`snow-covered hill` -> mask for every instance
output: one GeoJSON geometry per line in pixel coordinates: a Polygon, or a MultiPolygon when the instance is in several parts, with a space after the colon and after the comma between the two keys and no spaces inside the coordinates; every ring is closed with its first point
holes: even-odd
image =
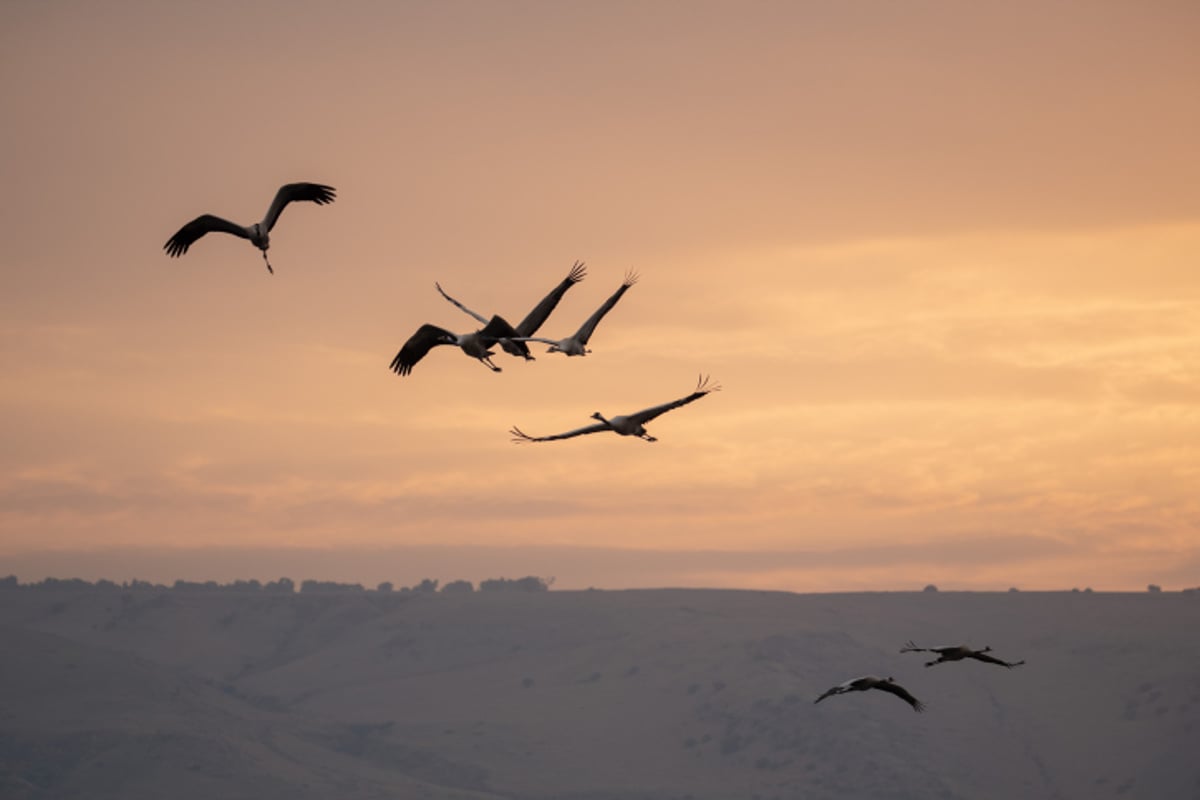
{"type": "Polygon", "coordinates": [[[0,795],[17,798],[495,798],[596,800],[758,798],[1195,798],[1200,791],[1200,595],[1171,593],[900,593],[820,595],[704,590],[548,592],[294,594],[20,588],[0,593],[0,795]],[[990,645],[999,657],[1028,663],[1012,670],[972,661],[923,667],[927,654],[898,652],[909,638],[923,644],[990,645]],[[831,685],[867,673],[893,677],[929,706],[921,715],[894,696],[875,691],[812,701],[831,685]]]}

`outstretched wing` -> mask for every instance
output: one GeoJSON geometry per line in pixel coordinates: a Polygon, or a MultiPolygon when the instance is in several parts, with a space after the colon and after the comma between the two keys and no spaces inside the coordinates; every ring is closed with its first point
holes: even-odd
{"type": "Polygon", "coordinates": [[[719,391],[721,387],[715,384],[709,385],[709,376],[700,376],[695,392],[686,397],[670,402],[642,410],[626,417],[637,424],[643,424],[668,411],[690,403],[714,391],[719,391]]]}
{"type": "Polygon", "coordinates": [[[638,279],[638,275],[631,271],[626,276],[621,286],[579,329],[574,337],[582,344],[587,344],[595,328],[602,318],[613,308],[623,295],[638,279]]]}
{"type": "Polygon", "coordinates": [[[901,698],[910,704],[916,712],[921,712],[925,710],[925,704],[917,699],[903,687],[889,680],[876,683],[873,688],[889,692],[901,698]]]}
{"type": "Polygon", "coordinates": [[[333,187],[314,183],[291,183],[283,186],[279,189],[264,218],[263,223],[268,231],[272,230],[281,213],[290,202],[297,201],[310,201],[320,205],[331,203],[335,200],[336,191],[333,187]]]}
{"type": "Polygon", "coordinates": [[[530,337],[537,331],[557,305],[570,287],[584,279],[586,275],[586,268],[584,262],[576,261],[567,277],[560,282],[557,287],[544,297],[538,304],[515,328],[520,337],[530,337]]]}
{"type": "Polygon", "coordinates": [[[989,655],[983,652],[974,652],[970,654],[971,658],[985,662],[1011,668],[1025,664],[1024,660],[1016,662],[1007,662],[989,655]]]}
{"type": "Polygon", "coordinates": [[[843,693],[845,690],[843,685],[839,685],[829,689],[819,696],[814,702],[814,705],[831,696],[843,693]]]}
{"type": "Polygon", "coordinates": [[[516,330],[503,318],[495,314],[488,323],[480,332],[480,336],[498,341],[504,351],[511,355],[523,358],[527,361],[534,360],[526,343],[516,338],[516,330]]]}
{"type": "Polygon", "coordinates": [[[494,315],[478,333],[486,341],[490,340],[497,341],[504,339],[509,339],[516,336],[515,330],[505,319],[498,315],[494,315]]]}
{"type": "Polygon", "coordinates": [[[899,652],[928,652],[951,656],[966,649],[965,645],[951,645],[924,647],[917,647],[911,639],[899,652]]]}
{"type": "Polygon", "coordinates": [[[513,443],[536,442],[541,442],[571,438],[577,436],[608,430],[608,426],[602,423],[597,423],[588,426],[563,433],[548,436],[536,437],[530,436],[514,426],[510,431],[513,443]]]}
{"type": "Polygon", "coordinates": [[[443,297],[461,310],[486,325],[479,333],[492,338],[488,344],[498,340],[505,351],[515,356],[523,357],[527,360],[534,360],[527,346],[522,340],[515,340],[510,336],[504,336],[493,331],[510,331],[515,337],[515,330],[502,318],[495,316],[490,320],[470,309],[454,298],[445,293],[440,284],[435,282],[436,288],[443,297]],[[487,326],[492,325],[496,320],[500,320],[500,327],[489,329],[487,326]]]}
{"type": "Polygon", "coordinates": [[[435,282],[435,286],[440,294],[448,301],[467,314],[471,316],[482,324],[487,324],[489,319],[466,307],[460,302],[446,294],[439,283],[435,282]]]}
{"type": "Polygon", "coordinates": [[[406,342],[390,364],[390,369],[402,376],[410,373],[414,365],[418,362],[434,347],[438,345],[451,343],[455,338],[454,334],[439,327],[431,324],[423,324],[406,342]]]}
{"type": "Polygon", "coordinates": [[[177,257],[187,252],[188,248],[198,239],[211,232],[222,232],[231,234],[242,238],[249,239],[247,231],[241,226],[229,221],[211,214],[206,214],[198,217],[185,225],[170,238],[163,247],[170,257],[177,257]]]}

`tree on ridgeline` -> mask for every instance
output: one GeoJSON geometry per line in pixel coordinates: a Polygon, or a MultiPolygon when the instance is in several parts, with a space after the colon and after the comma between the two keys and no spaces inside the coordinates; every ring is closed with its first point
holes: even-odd
{"type": "Polygon", "coordinates": [[[290,594],[294,592],[295,588],[294,582],[290,578],[282,577],[276,581],[268,583],[264,587],[264,592],[290,594]]]}
{"type": "Polygon", "coordinates": [[[215,581],[197,582],[187,581],[181,579],[176,580],[172,588],[174,591],[195,592],[210,592],[215,591],[221,588],[215,581]]]}
{"type": "Polygon", "coordinates": [[[505,578],[489,579],[482,581],[479,586],[480,592],[510,591],[537,592],[548,591],[554,581],[553,577],[546,579],[535,576],[528,576],[518,579],[509,579],[505,578]]]}
{"type": "Polygon", "coordinates": [[[365,591],[361,584],[340,583],[335,581],[321,581],[310,579],[305,579],[301,585],[300,592],[305,594],[320,593],[328,594],[335,593],[355,593],[365,591]]]}

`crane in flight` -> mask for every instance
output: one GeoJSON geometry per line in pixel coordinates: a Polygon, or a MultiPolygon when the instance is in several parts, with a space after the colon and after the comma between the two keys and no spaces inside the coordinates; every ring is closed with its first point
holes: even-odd
{"type": "Polygon", "coordinates": [[[514,426],[510,431],[514,443],[551,441],[604,431],[611,431],[623,436],[637,436],[649,442],[657,441],[656,437],[650,436],[643,425],[666,412],[697,400],[712,392],[721,390],[719,385],[710,384],[708,376],[701,376],[694,391],[686,397],[629,414],[606,419],[599,411],[591,415],[597,423],[560,434],[538,437],[530,436],[514,426]]]}
{"type": "Polygon", "coordinates": [[[925,711],[925,704],[916,698],[903,687],[896,683],[891,676],[885,679],[871,675],[867,675],[852,679],[831,688],[818,697],[813,703],[816,704],[828,697],[854,691],[864,691],[876,689],[888,692],[899,697],[909,704],[917,712],[925,711]]]}
{"type": "Polygon", "coordinates": [[[244,226],[211,214],[203,214],[184,225],[164,244],[164,249],[170,257],[177,257],[186,253],[191,245],[208,233],[221,232],[247,239],[260,250],[269,273],[274,274],[267,255],[270,244],[269,234],[285,207],[293,201],[308,201],[321,205],[332,203],[337,195],[333,187],[315,183],[301,182],[286,184],[278,190],[262,221],[244,226]]]}
{"type": "Polygon", "coordinates": [[[627,290],[637,282],[639,276],[633,270],[626,274],[622,284],[583,324],[572,336],[559,340],[529,336],[522,337],[521,341],[535,341],[549,345],[547,353],[561,352],[569,356],[584,356],[592,351],[586,347],[597,325],[616,304],[627,290]]]}
{"type": "MultiPolygon", "coordinates": [[[[576,260],[567,276],[530,311],[522,321],[515,326],[516,339],[500,339],[500,346],[511,355],[522,357],[526,360],[534,360],[525,341],[525,337],[530,337],[538,330],[558,304],[568,289],[586,277],[586,264],[576,260]]],[[[490,320],[470,309],[444,291],[439,283],[435,283],[438,292],[448,301],[481,323],[485,324],[490,320]]]]}
{"type": "Polygon", "coordinates": [[[1003,666],[1010,669],[1025,664],[1024,660],[1013,662],[1008,662],[986,654],[992,650],[989,645],[979,650],[975,650],[965,645],[932,647],[924,648],[916,646],[914,642],[910,640],[899,652],[929,652],[938,654],[938,658],[934,661],[926,662],[924,666],[929,667],[938,664],[970,658],[983,662],[1003,666]]]}
{"type": "Polygon", "coordinates": [[[416,364],[433,348],[440,345],[454,345],[459,347],[463,353],[478,360],[494,372],[503,371],[490,360],[495,351],[490,349],[493,344],[514,334],[512,326],[500,316],[493,316],[482,329],[467,334],[458,334],[428,323],[421,326],[405,343],[390,364],[390,369],[401,376],[408,375],[416,364]]]}

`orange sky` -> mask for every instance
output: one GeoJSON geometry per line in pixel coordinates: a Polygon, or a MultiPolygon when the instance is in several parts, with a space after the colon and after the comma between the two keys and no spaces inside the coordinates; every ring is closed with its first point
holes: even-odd
{"type": "Polygon", "coordinates": [[[1193,3],[897,3],[879,2],[305,3],[9,3],[0,8],[0,175],[0,405],[0,574],[154,578],[315,577],[369,582],[552,573],[563,588],[681,585],[816,590],[916,588],[1178,588],[1200,584],[1200,165],[1200,7],[1193,3]],[[402,379],[386,369],[401,344],[424,321],[463,331],[474,322],[436,295],[434,280],[475,310],[519,320],[579,259],[589,268],[541,332],[566,336],[635,268],[643,277],[599,327],[590,357],[498,358],[499,375],[444,347],[402,379]],[[297,179],[334,184],[337,203],[289,207],[272,236],[273,277],[247,242],[213,234],[176,262],[160,250],[179,225],[204,212],[255,222],[280,184],[297,179]],[[506,430],[553,433],[683,396],[708,372],[725,390],[654,421],[655,444],[607,434],[515,448],[506,430]]]}

